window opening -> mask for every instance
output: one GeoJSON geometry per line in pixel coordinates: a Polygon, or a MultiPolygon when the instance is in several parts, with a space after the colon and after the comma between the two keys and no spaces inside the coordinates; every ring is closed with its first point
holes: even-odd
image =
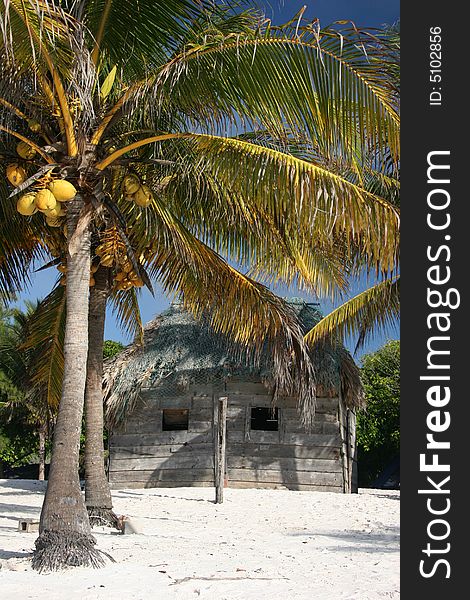
{"type": "Polygon", "coordinates": [[[163,409],[162,414],[162,431],[188,430],[189,414],[189,409],[163,409]]]}
{"type": "Polygon", "coordinates": [[[278,408],[266,407],[251,407],[251,430],[272,431],[279,431],[279,423],[278,408]]]}

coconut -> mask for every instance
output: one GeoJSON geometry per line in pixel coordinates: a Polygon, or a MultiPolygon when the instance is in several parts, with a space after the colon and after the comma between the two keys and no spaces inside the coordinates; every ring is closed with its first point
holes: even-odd
{"type": "Polygon", "coordinates": [[[31,130],[32,131],[36,133],[40,131],[41,129],[41,127],[40,123],[33,119],[29,119],[28,121],[28,125],[31,130]]]}
{"type": "Polygon", "coordinates": [[[65,286],[66,284],[66,275],[64,275],[60,278],[59,283],[60,285],[65,286]]]}
{"type": "Polygon", "coordinates": [[[46,218],[46,222],[48,226],[53,227],[60,227],[62,223],[61,219],[52,217],[50,218],[46,218]]]}
{"type": "Polygon", "coordinates": [[[153,196],[151,191],[148,186],[142,185],[134,195],[134,201],[136,205],[143,207],[147,207],[151,203],[153,196]]]}
{"type": "Polygon", "coordinates": [[[57,266],[57,270],[62,273],[66,273],[67,272],[67,268],[66,264],[62,264],[62,263],[57,266]]]}
{"type": "Polygon", "coordinates": [[[75,196],[77,192],[76,188],[69,182],[63,179],[59,179],[50,183],[48,187],[58,202],[66,202],[72,200],[75,196]]]}
{"type": "Polygon", "coordinates": [[[27,175],[25,169],[17,164],[18,163],[14,163],[7,166],[6,171],[6,176],[10,183],[16,187],[22,184],[26,179],[27,175]]]}
{"type": "Polygon", "coordinates": [[[110,267],[113,265],[114,261],[114,257],[115,256],[107,254],[109,255],[105,255],[101,258],[100,263],[103,267],[110,267]]]}
{"type": "Polygon", "coordinates": [[[123,188],[126,196],[131,196],[139,190],[140,186],[140,182],[138,176],[131,174],[129,174],[124,177],[123,184],[123,188]]]}
{"type": "Polygon", "coordinates": [[[66,213],[60,205],[58,202],[55,207],[51,209],[44,211],[44,214],[49,218],[55,218],[62,217],[66,215],[66,213]]]}
{"type": "Polygon", "coordinates": [[[94,277],[90,277],[89,286],[92,287],[95,285],[95,281],[94,277]]]}
{"type": "Polygon", "coordinates": [[[35,201],[36,195],[35,193],[27,193],[20,197],[17,202],[17,211],[21,214],[25,216],[30,216],[37,212],[37,209],[35,201]]]}
{"type": "Polygon", "coordinates": [[[32,159],[35,155],[36,154],[36,150],[31,146],[27,143],[23,141],[22,141],[17,145],[16,150],[18,154],[18,155],[24,159],[28,160],[32,159]]]}
{"type": "Polygon", "coordinates": [[[92,274],[96,273],[99,268],[100,265],[98,264],[91,264],[90,270],[92,274]]]}
{"type": "Polygon", "coordinates": [[[43,189],[38,191],[36,195],[36,204],[37,208],[41,211],[47,211],[52,209],[56,207],[57,201],[53,194],[47,189],[43,189]]]}

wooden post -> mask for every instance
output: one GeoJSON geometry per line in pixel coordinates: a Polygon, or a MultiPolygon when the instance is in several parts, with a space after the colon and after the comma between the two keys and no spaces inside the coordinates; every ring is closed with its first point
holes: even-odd
{"type": "Polygon", "coordinates": [[[215,421],[216,429],[215,434],[215,477],[216,499],[216,503],[223,503],[223,493],[225,473],[226,439],[227,397],[220,397],[217,402],[217,418],[215,421]]]}

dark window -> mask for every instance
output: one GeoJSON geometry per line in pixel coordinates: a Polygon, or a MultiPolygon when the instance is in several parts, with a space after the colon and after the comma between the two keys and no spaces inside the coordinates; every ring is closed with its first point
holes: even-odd
{"type": "Polygon", "coordinates": [[[162,431],[188,430],[189,410],[187,409],[163,409],[162,424],[162,431]]]}
{"type": "Polygon", "coordinates": [[[279,427],[278,412],[278,408],[264,407],[251,407],[251,430],[278,431],[279,427]]]}

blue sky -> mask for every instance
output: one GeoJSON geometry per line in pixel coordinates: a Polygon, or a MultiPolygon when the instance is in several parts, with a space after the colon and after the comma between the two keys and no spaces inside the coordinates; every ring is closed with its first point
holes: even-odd
{"type": "Polygon", "coordinates": [[[257,4],[264,8],[267,16],[277,23],[282,23],[291,19],[293,15],[305,5],[307,8],[304,14],[304,18],[319,18],[323,27],[337,20],[352,20],[357,26],[366,27],[378,27],[384,24],[392,24],[399,19],[400,9],[400,0],[307,0],[303,1],[295,0],[272,0],[268,1],[258,0],[257,4]]]}
{"type": "MultiPolygon", "coordinates": [[[[396,22],[399,18],[399,0],[317,0],[309,2],[304,2],[296,0],[273,0],[269,2],[260,0],[256,3],[266,11],[266,15],[276,23],[280,24],[289,20],[302,6],[308,5],[304,14],[305,18],[318,18],[323,26],[331,23],[336,20],[351,20],[358,26],[378,27],[384,24],[390,24],[396,22]]],[[[169,306],[170,301],[156,285],[154,298],[147,290],[142,291],[140,304],[142,316],[144,323],[169,306]]],[[[33,275],[32,286],[20,296],[21,299],[32,298],[42,298],[49,293],[56,280],[56,269],[51,269],[33,275]]],[[[119,340],[126,344],[130,341],[119,328],[111,312],[108,312],[105,335],[106,339],[119,340]]],[[[283,296],[300,296],[311,302],[320,301],[321,309],[324,314],[329,313],[334,306],[331,302],[301,293],[294,289],[289,291],[281,289],[275,291],[283,296]]],[[[375,349],[382,345],[387,338],[396,338],[400,335],[398,330],[390,332],[387,336],[377,335],[370,341],[358,355],[375,349]]],[[[354,285],[352,292],[356,293],[366,287],[365,278],[354,285]]]]}

